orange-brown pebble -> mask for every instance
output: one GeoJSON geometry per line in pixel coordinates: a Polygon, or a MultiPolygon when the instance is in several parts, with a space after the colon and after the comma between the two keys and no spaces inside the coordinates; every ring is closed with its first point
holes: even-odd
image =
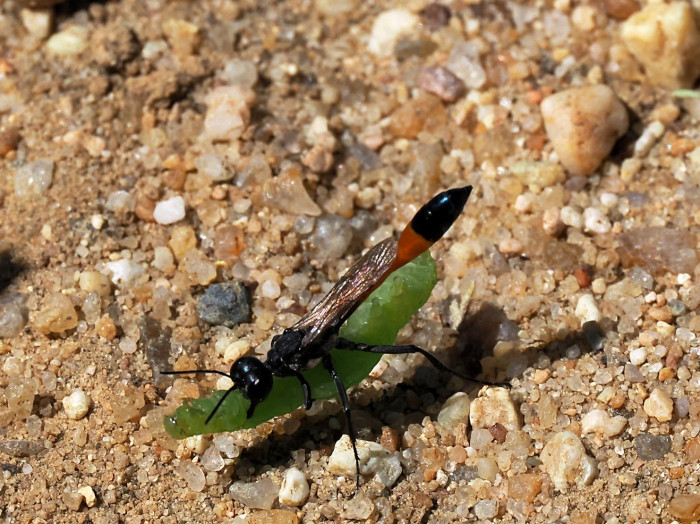
{"type": "Polygon", "coordinates": [[[596,510],[573,510],[570,515],[570,524],[596,524],[598,521],[598,515],[596,510]]]}
{"type": "Polygon", "coordinates": [[[648,315],[653,319],[657,321],[669,322],[673,319],[670,307],[666,306],[660,307],[654,306],[649,308],[648,315]]]}
{"type": "Polygon", "coordinates": [[[448,453],[448,459],[457,464],[461,464],[465,462],[467,457],[467,453],[465,448],[460,445],[456,445],[450,449],[448,453]]]}
{"type": "Polygon", "coordinates": [[[224,225],[216,230],[214,237],[214,255],[216,259],[224,262],[230,267],[233,263],[237,261],[238,257],[245,247],[245,243],[243,231],[240,227],[233,225],[224,225]]]}
{"type": "Polygon", "coordinates": [[[397,432],[392,428],[387,426],[382,426],[382,433],[380,439],[380,444],[389,450],[393,452],[397,450],[399,445],[399,436],[397,432]]]}
{"type": "Polygon", "coordinates": [[[579,268],[574,271],[574,275],[580,288],[584,288],[589,286],[591,281],[589,273],[583,268],[579,268]]]}
{"type": "Polygon", "coordinates": [[[405,104],[400,105],[398,109],[392,114],[389,126],[389,130],[393,136],[400,138],[415,139],[422,130],[427,127],[432,127],[431,123],[444,122],[446,118],[445,108],[439,98],[431,95],[424,95],[412,100],[405,104]]]}
{"type": "Polygon", "coordinates": [[[524,474],[516,475],[508,479],[508,497],[513,499],[520,500],[530,503],[534,501],[535,497],[540,493],[542,486],[542,478],[540,475],[532,473],[533,474],[524,474]]]}
{"type": "Polygon", "coordinates": [[[144,221],[150,222],[154,222],[153,213],[155,206],[155,202],[144,195],[138,195],[136,201],[134,211],[135,215],[140,219],[144,221]]]}
{"type": "Polygon", "coordinates": [[[255,511],[247,517],[246,521],[250,524],[298,524],[299,518],[295,512],[287,510],[277,509],[272,509],[270,510],[259,510],[255,511]]]}
{"type": "Polygon", "coordinates": [[[660,370],[658,379],[662,382],[675,377],[675,371],[669,367],[665,367],[660,370]]]}
{"type": "Polygon", "coordinates": [[[626,399],[624,395],[620,394],[616,394],[611,400],[609,404],[613,409],[617,409],[622,407],[624,404],[626,399]]]}
{"type": "Polygon", "coordinates": [[[700,437],[696,437],[689,440],[686,446],[687,461],[693,463],[700,461],[700,437]]]}
{"type": "Polygon", "coordinates": [[[116,337],[117,333],[117,328],[113,320],[107,315],[105,315],[98,320],[95,327],[96,333],[101,337],[109,341],[111,341],[116,337]]]}
{"type": "Polygon", "coordinates": [[[526,141],[526,148],[533,151],[541,151],[544,147],[546,143],[547,138],[545,133],[538,133],[529,136],[526,141]]]}
{"type": "Polygon", "coordinates": [[[163,184],[167,187],[173,190],[178,191],[184,187],[186,179],[186,172],[183,170],[166,170],[161,176],[163,184]]]}
{"type": "Polygon", "coordinates": [[[551,371],[548,369],[536,369],[533,375],[533,382],[536,384],[542,384],[548,380],[551,375],[551,371]]]}
{"type": "Polygon", "coordinates": [[[497,423],[487,428],[493,437],[496,442],[501,443],[505,442],[506,436],[508,431],[501,423],[497,423]]]}
{"type": "Polygon", "coordinates": [[[605,12],[613,18],[620,20],[625,20],[641,8],[635,0],[604,0],[605,12]]]}
{"type": "Polygon", "coordinates": [[[687,524],[700,520],[700,494],[681,494],[674,497],[669,504],[669,513],[681,521],[682,523],[687,524]]]}
{"type": "Polygon", "coordinates": [[[197,240],[195,232],[191,226],[184,225],[182,226],[176,226],[173,230],[168,244],[177,260],[181,259],[184,255],[186,253],[197,246],[197,240]]]}
{"type": "Polygon", "coordinates": [[[20,139],[20,135],[18,129],[14,127],[9,128],[0,130],[0,157],[4,157],[9,153],[15,150],[20,139]]]}
{"type": "Polygon", "coordinates": [[[679,466],[675,467],[671,467],[669,471],[669,475],[671,479],[678,479],[683,477],[685,473],[684,468],[679,466]]]}

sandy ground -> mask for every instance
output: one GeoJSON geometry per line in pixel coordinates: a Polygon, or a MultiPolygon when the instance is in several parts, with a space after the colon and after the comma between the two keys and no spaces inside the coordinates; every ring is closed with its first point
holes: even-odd
{"type": "Polygon", "coordinates": [[[407,2],[400,5],[352,0],[65,2],[51,8],[10,0],[0,6],[0,513],[5,522],[462,522],[692,522],[700,517],[700,423],[698,347],[700,292],[697,242],[700,171],[699,109],[690,89],[700,73],[698,14],[685,2],[647,7],[630,0],[591,2],[407,2]],[[326,401],[244,432],[176,441],[163,432],[163,416],[216,385],[212,378],[170,380],[156,374],[167,367],[225,369],[241,354],[265,355],[271,336],[295,323],[371,245],[401,230],[422,203],[442,189],[470,183],[476,188],[461,218],[433,251],[440,279],[429,302],[400,333],[400,342],[424,346],[464,373],[510,382],[511,389],[481,392],[463,380],[439,373],[417,356],[389,358],[350,395],[359,438],[381,443],[402,467],[395,483],[366,475],[356,494],[353,476],[328,472],[328,460],[346,424],[338,404],[326,401]],[[231,328],[201,321],[196,304],[210,284],[239,280],[250,293],[251,316],[231,328]],[[277,489],[295,467],[311,492],[296,503],[277,489]],[[471,393],[471,417],[450,415],[448,398],[460,391],[471,393]],[[551,102],[548,96],[577,87],[606,85],[551,102]]]}

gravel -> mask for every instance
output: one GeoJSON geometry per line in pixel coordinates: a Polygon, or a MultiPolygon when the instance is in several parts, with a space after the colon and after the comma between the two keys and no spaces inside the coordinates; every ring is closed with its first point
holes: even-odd
{"type": "Polygon", "coordinates": [[[258,509],[260,521],[466,521],[482,518],[498,522],[697,521],[700,465],[698,224],[699,106],[691,91],[700,76],[698,9],[688,2],[414,2],[399,8],[387,1],[317,0],[306,2],[96,2],[54,7],[51,0],[8,0],[0,16],[4,40],[0,74],[0,260],[22,260],[21,268],[0,264],[0,412],[3,517],[11,521],[64,519],[113,522],[132,514],[146,521],[221,522],[258,509]],[[272,336],[295,323],[370,246],[403,228],[423,202],[443,188],[474,184],[472,200],[446,237],[432,248],[440,279],[429,301],[402,332],[398,343],[422,346],[466,375],[510,383],[510,389],[480,388],[429,368],[419,355],[391,357],[351,394],[354,427],[373,463],[355,497],[353,462],[340,472],[329,471],[329,458],[342,440],[344,419],[337,403],[325,402],[248,430],[177,443],[164,432],[163,419],[189,398],[203,395],[218,382],[208,377],[159,378],[161,369],[224,369],[243,353],[264,356],[272,336]],[[233,295],[204,306],[214,286],[241,286],[233,295]],[[290,495],[307,484],[308,498],[290,495]]]}

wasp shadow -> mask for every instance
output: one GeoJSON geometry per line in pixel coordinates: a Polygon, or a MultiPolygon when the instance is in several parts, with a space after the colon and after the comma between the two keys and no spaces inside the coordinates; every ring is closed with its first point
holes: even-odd
{"type": "MultiPolygon", "coordinates": [[[[456,391],[448,373],[441,371],[425,361],[396,383],[378,391],[371,388],[358,389],[351,397],[352,418],[357,438],[376,441],[381,435],[383,427],[388,426],[400,437],[411,424],[421,424],[426,415],[435,420],[443,404],[456,391]]],[[[240,472],[247,472],[237,480],[248,480],[269,467],[287,467],[292,460],[292,451],[303,450],[308,461],[308,454],[312,449],[329,455],[335,443],[347,429],[346,420],[341,406],[339,402],[335,405],[327,403],[322,412],[302,418],[298,429],[292,435],[273,435],[241,452],[241,459],[246,467],[235,468],[240,472]]],[[[447,366],[467,376],[478,377],[481,370],[481,360],[492,356],[498,342],[518,342],[519,325],[508,318],[502,309],[491,303],[484,303],[478,310],[465,316],[458,329],[457,337],[453,347],[435,353],[447,366]]],[[[524,370],[534,365],[542,354],[546,355],[550,362],[567,357],[574,346],[578,349],[575,354],[602,351],[605,340],[604,334],[615,330],[612,322],[606,319],[600,323],[588,321],[580,330],[560,331],[546,344],[519,349],[515,343],[513,352],[499,357],[498,380],[515,378],[508,371],[524,370]]],[[[481,386],[477,381],[474,385],[465,384],[465,391],[481,386]]]]}
{"type": "Polygon", "coordinates": [[[0,294],[11,285],[14,280],[27,269],[27,264],[12,253],[11,249],[0,250],[0,294]]]}

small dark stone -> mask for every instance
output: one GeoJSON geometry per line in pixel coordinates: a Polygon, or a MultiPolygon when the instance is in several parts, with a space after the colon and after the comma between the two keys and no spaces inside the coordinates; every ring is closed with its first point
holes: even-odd
{"type": "Polygon", "coordinates": [[[0,442],[0,452],[15,457],[27,457],[35,455],[45,450],[43,442],[25,440],[15,439],[11,439],[0,442]]]}
{"type": "Polygon", "coordinates": [[[638,367],[629,363],[625,365],[624,371],[624,375],[626,380],[632,383],[640,383],[644,381],[644,376],[641,372],[638,367]]]}
{"type": "Polygon", "coordinates": [[[448,24],[451,17],[451,11],[449,7],[438,3],[434,3],[421,10],[420,13],[423,23],[429,31],[435,31],[443,27],[448,24]]]}
{"type": "Polygon", "coordinates": [[[232,327],[245,322],[249,322],[251,318],[250,299],[249,292],[242,283],[235,281],[227,283],[216,283],[209,286],[199,300],[197,304],[197,311],[200,319],[211,324],[232,327]]]}
{"type": "Polygon", "coordinates": [[[506,427],[499,423],[497,423],[488,428],[488,429],[491,434],[496,442],[501,443],[505,442],[506,436],[508,431],[506,427]]]}
{"type": "Polygon", "coordinates": [[[603,349],[605,340],[605,337],[598,323],[594,321],[588,321],[582,327],[582,333],[590,348],[595,351],[599,351],[603,349]]]}
{"type": "Polygon", "coordinates": [[[436,95],[444,101],[449,102],[453,102],[463,94],[466,90],[463,81],[447,69],[441,66],[427,66],[422,69],[418,76],[417,82],[419,87],[427,91],[436,95]]]}
{"type": "Polygon", "coordinates": [[[474,466],[462,466],[449,476],[451,481],[458,482],[463,480],[467,483],[475,479],[479,478],[478,472],[478,468],[474,466]]]}
{"type": "Polygon", "coordinates": [[[638,457],[644,460],[654,460],[663,458],[671,449],[671,440],[669,436],[663,435],[654,435],[647,433],[643,433],[635,438],[634,442],[638,457]]]}

